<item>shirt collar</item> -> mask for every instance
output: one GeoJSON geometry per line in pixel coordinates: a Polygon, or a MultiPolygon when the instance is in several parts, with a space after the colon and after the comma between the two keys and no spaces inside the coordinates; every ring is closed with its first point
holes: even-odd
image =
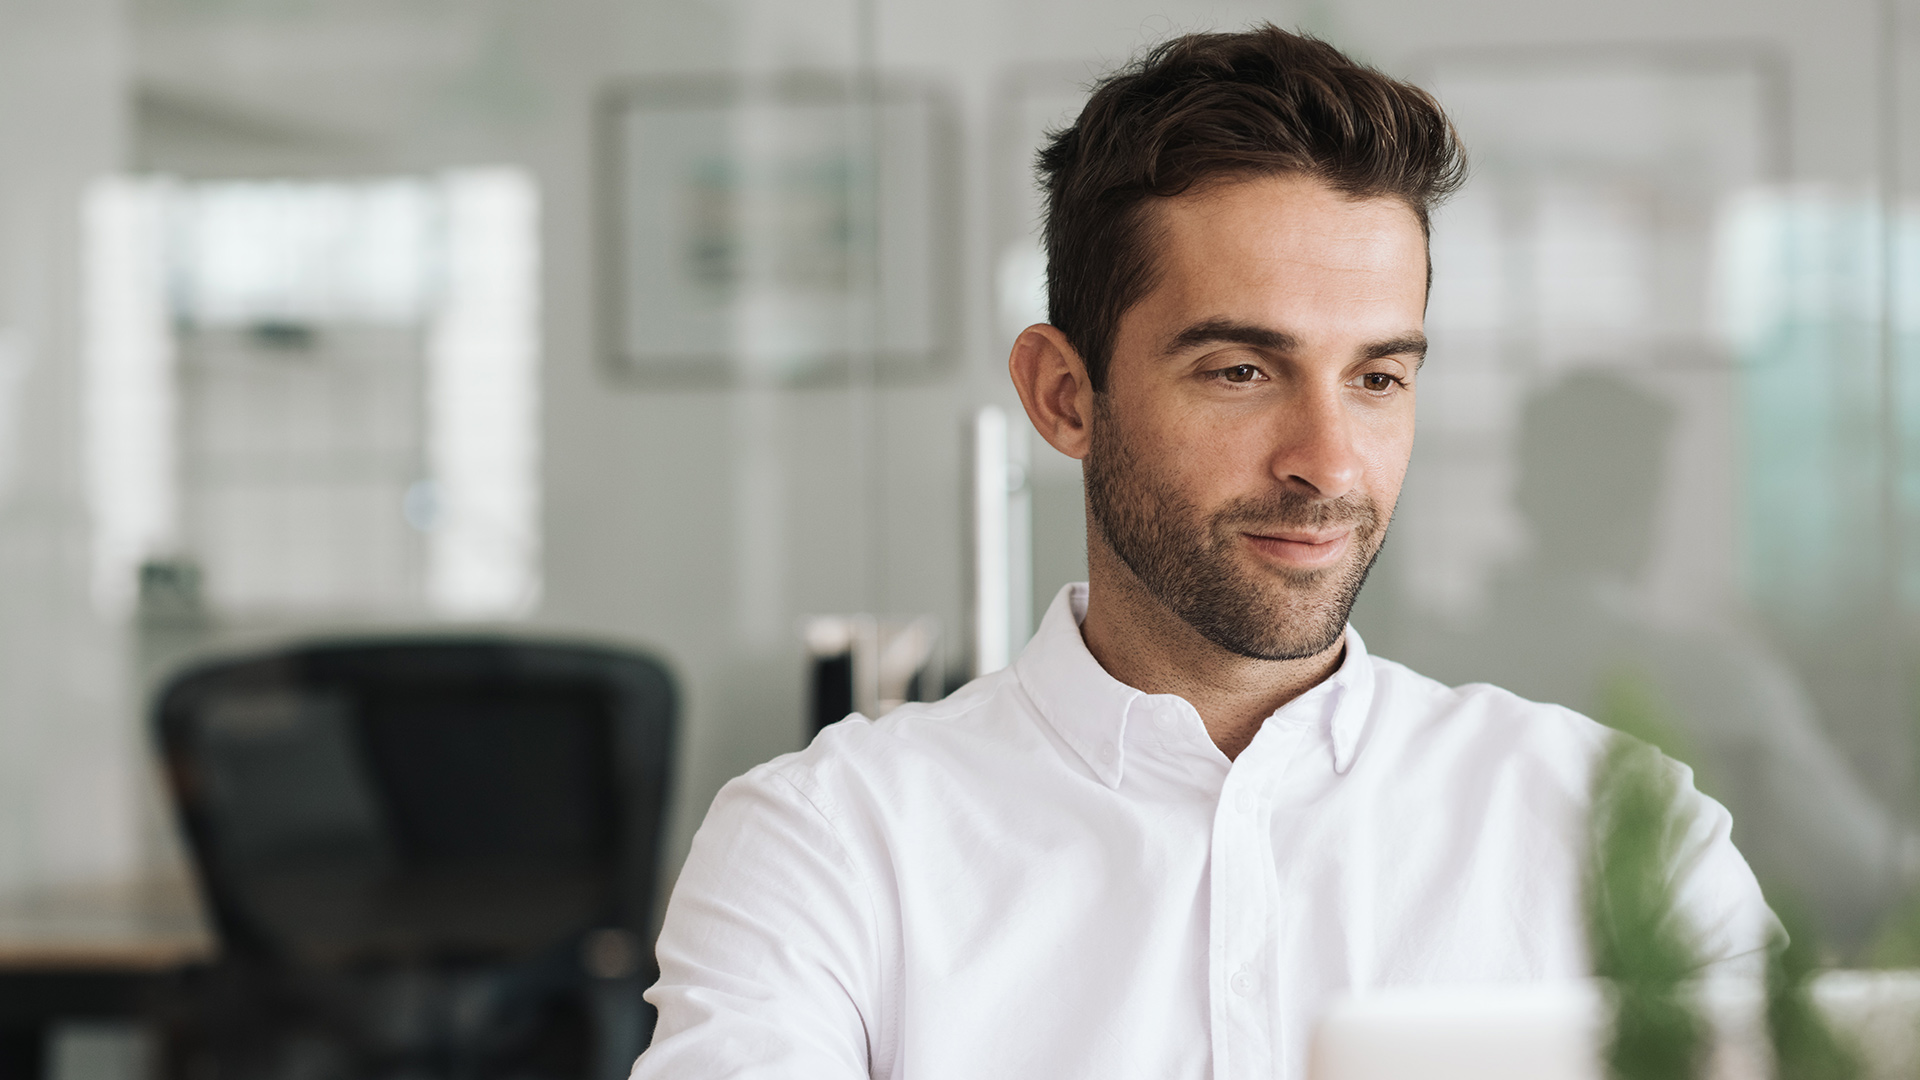
{"type": "MultiPolygon", "coordinates": [[[[1074,583],[1063,587],[1047,610],[1038,629],[1013,666],[1014,673],[1042,716],[1106,786],[1117,789],[1124,775],[1127,725],[1132,715],[1148,695],[1113,678],[1089,652],[1079,629],[1087,610],[1088,584],[1074,583]]],[[[1349,625],[1345,631],[1345,656],[1333,675],[1278,710],[1271,719],[1310,710],[1325,719],[1335,772],[1343,774],[1350,769],[1360,749],[1374,694],[1374,669],[1360,635],[1349,625]]]]}

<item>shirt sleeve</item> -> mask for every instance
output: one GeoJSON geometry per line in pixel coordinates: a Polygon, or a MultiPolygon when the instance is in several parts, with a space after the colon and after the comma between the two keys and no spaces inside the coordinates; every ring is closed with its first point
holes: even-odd
{"type": "Polygon", "coordinates": [[[869,1077],[869,1027],[877,969],[874,924],[867,889],[845,845],[817,803],[777,771],[763,768],[729,783],[718,795],[694,840],[668,906],[657,948],[661,976],[645,997],[660,1010],[651,1045],[636,1063],[631,1080],[701,1080],[705,1078],[840,1080],[869,1077]]]}
{"type": "Polygon", "coordinates": [[[1676,900],[1694,928],[1699,957],[1707,974],[1753,974],[1764,964],[1764,952],[1780,927],[1751,868],[1731,841],[1732,817],[1722,805],[1694,788],[1692,769],[1668,759],[1688,822],[1674,870],[1676,900]]]}

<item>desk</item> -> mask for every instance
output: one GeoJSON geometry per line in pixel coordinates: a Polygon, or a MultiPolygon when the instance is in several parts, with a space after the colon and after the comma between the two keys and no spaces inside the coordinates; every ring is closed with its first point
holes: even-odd
{"type": "Polygon", "coordinates": [[[161,972],[212,959],[215,945],[191,883],[174,880],[73,887],[0,897],[0,975],[23,971],[122,971],[161,972]]]}
{"type": "Polygon", "coordinates": [[[68,888],[0,897],[0,1080],[37,1080],[45,1074],[48,1032],[66,1020],[134,1019],[148,1013],[158,997],[166,995],[182,971],[213,959],[215,944],[191,886],[183,881],[126,883],[68,888]]]}

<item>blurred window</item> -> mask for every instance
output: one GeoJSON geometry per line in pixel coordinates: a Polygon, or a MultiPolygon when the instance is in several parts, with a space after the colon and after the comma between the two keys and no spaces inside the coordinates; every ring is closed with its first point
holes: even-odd
{"type": "Polygon", "coordinates": [[[1886,431],[1911,431],[1920,421],[1920,291],[1920,208],[1901,205],[1891,217],[1871,191],[1804,185],[1753,188],[1728,201],[1721,214],[1716,265],[1716,297],[1722,333],[1741,365],[1745,442],[1743,579],[1747,595],[1764,610],[1797,621],[1834,618],[1852,610],[1876,608],[1888,579],[1898,579],[1908,603],[1920,598],[1920,560],[1908,556],[1920,542],[1920,465],[1913,446],[1883,447],[1886,431]],[[1889,323],[1890,371],[1880,334],[1889,323]],[[1888,466],[1896,469],[1897,484],[1886,490],[1888,466]]]}
{"type": "Polygon", "coordinates": [[[178,188],[171,208],[170,269],[174,312],[189,327],[259,327],[262,323],[416,325],[426,316],[435,282],[434,268],[441,212],[439,186],[420,178],[359,182],[246,181],[199,184],[178,188]]]}
{"type": "Polygon", "coordinates": [[[349,182],[121,180],[97,185],[89,205],[91,332],[88,413],[97,597],[110,609],[125,609],[140,561],[182,557],[201,566],[208,598],[217,610],[244,612],[426,610],[458,617],[499,617],[525,613],[539,597],[537,197],[531,179],[517,170],[495,169],[349,182]]]}

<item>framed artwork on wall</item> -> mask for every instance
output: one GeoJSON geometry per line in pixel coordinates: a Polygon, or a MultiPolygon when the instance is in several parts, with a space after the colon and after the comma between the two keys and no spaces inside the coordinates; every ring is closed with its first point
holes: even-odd
{"type": "Polygon", "coordinates": [[[909,378],[940,369],[954,337],[952,118],[950,104],[930,86],[895,79],[858,84],[841,75],[792,75],[770,80],[719,78],[658,79],[624,84],[605,96],[600,117],[601,346],[611,371],[622,380],[703,386],[753,381],[800,385],[841,380],[864,367],[878,380],[909,378]]]}

